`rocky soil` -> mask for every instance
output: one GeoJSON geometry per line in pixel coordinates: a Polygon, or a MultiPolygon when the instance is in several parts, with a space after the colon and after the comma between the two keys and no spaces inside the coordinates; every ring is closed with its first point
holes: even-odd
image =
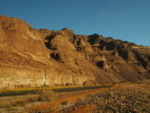
{"type": "Polygon", "coordinates": [[[70,104],[67,108],[67,105],[63,108],[63,110],[61,106],[59,113],[61,112],[62,113],[149,113],[150,109],[150,84],[134,84],[130,85],[125,85],[125,86],[110,88],[112,89],[103,92],[88,96],[88,97],[82,100],[77,101],[74,105],[70,106],[70,104]]]}

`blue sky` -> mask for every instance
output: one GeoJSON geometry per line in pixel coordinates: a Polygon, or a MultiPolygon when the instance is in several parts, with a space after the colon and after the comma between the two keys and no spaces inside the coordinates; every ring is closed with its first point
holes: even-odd
{"type": "Polygon", "coordinates": [[[25,21],[31,25],[35,28],[45,28],[55,30],[59,30],[65,27],[72,29],[75,33],[88,35],[90,34],[97,33],[106,37],[110,36],[118,39],[130,41],[142,45],[150,46],[150,0],[0,0],[0,14],[12,17],[17,17],[25,21]]]}

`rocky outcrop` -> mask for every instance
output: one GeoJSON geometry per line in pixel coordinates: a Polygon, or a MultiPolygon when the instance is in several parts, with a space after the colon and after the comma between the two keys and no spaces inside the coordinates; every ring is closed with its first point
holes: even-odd
{"type": "Polygon", "coordinates": [[[132,82],[150,78],[150,47],[139,46],[132,43],[126,42],[128,41],[115,40],[112,38],[105,38],[97,34],[89,35],[77,35],[69,29],[65,28],[59,31],[52,31],[45,29],[35,29],[21,20],[17,18],[11,18],[4,16],[0,16],[0,87],[3,88],[10,87],[38,87],[44,85],[54,86],[59,85],[100,85],[109,84],[128,81],[132,82]]]}

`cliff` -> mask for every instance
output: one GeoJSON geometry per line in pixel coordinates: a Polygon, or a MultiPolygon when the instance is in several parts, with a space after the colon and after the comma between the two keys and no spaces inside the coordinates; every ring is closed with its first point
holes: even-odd
{"type": "Polygon", "coordinates": [[[23,21],[17,18],[12,18],[4,16],[0,16],[0,88],[27,87],[36,87],[44,85],[52,86],[61,85],[100,85],[116,83],[129,81],[130,82],[134,82],[150,78],[150,47],[140,46],[126,41],[116,40],[112,38],[106,38],[97,34],[89,35],[78,35],[69,29],[65,28],[59,31],[55,31],[44,29],[35,29],[30,26],[23,21]]]}

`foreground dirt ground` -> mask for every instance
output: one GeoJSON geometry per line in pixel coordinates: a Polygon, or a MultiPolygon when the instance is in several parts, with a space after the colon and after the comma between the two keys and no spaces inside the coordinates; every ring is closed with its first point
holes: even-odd
{"type": "Polygon", "coordinates": [[[106,88],[88,89],[84,90],[80,90],[68,92],[69,91],[63,92],[59,92],[55,93],[51,91],[46,91],[34,94],[19,95],[13,96],[1,96],[0,99],[0,113],[118,113],[149,113],[150,109],[150,81],[143,81],[145,82],[135,83],[131,83],[117,84],[112,87],[106,88]]]}
{"type": "Polygon", "coordinates": [[[116,86],[108,90],[103,91],[92,95],[85,98],[85,99],[77,101],[74,105],[64,108],[60,108],[59,113],[149,113],[150,109],[150,85],[148,84],[132,84],[128,85],[116,86]]]}

